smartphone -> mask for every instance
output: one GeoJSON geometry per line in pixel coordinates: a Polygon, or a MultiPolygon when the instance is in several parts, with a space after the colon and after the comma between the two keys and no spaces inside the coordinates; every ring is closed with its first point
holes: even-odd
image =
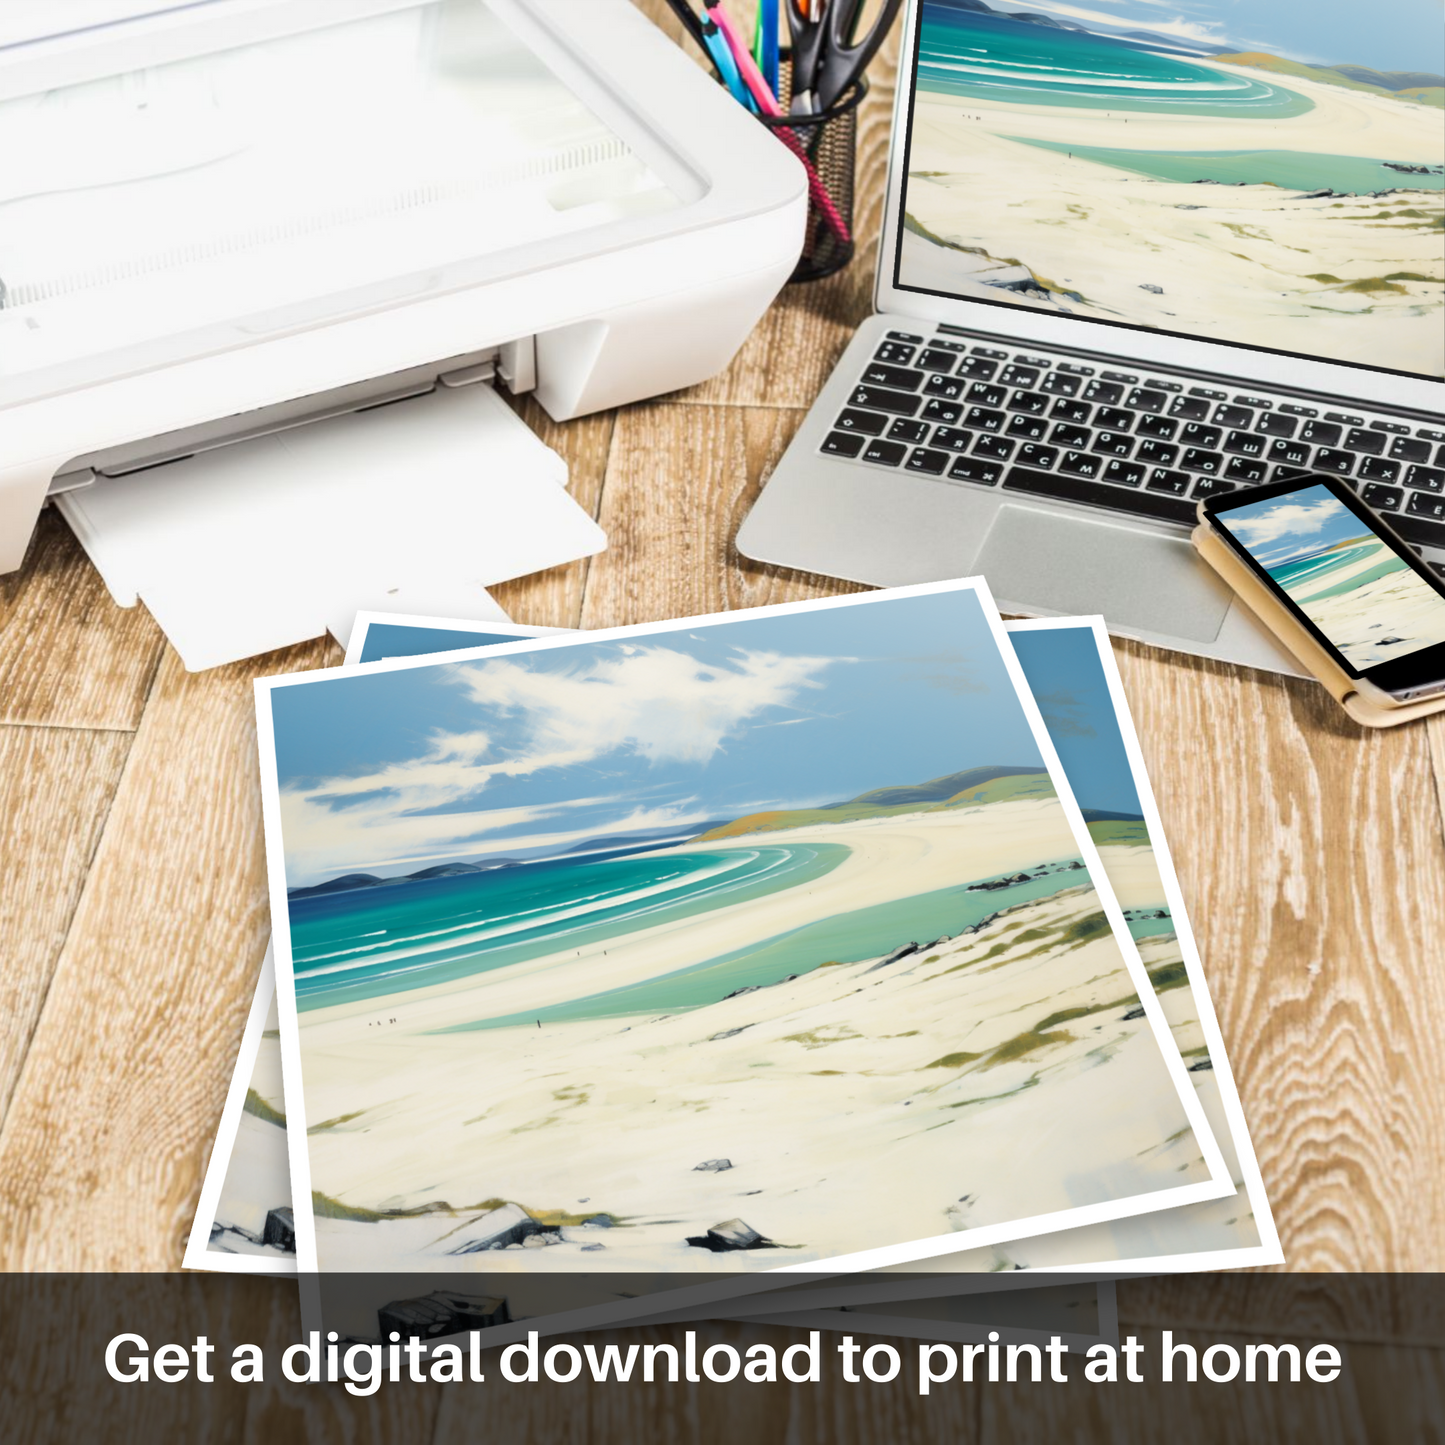
{"type": "Polygon", "coordinates": [[[1368,698],[1385,705],[1398,705],[1445,693],[1445,583],[1339,478],[1308,476],[1207,498],[1201,505],[1200,517],[1264,587],[1271,598],[1305,628],[1368,698]]]}

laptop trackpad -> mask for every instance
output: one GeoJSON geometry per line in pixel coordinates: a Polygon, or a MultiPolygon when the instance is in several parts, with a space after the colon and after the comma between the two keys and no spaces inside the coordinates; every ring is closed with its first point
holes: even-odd
{"type": "Polygon", "coordinates": [[[1023,506],[1004,505],[988,534],[976,565],[999,601],[1066,614],[1102,613],[1110,625],[1208,643],[1217,637],[1232,601],[1232,593],[1195,554],[1189,541],[1152,536],[1117,525],[1023,506]]]}

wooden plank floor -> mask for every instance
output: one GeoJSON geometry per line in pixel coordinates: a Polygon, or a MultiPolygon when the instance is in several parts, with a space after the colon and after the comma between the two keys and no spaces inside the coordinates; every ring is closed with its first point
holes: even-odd
{"type": "MultiPolygon", "coordinates": [[[[45,513],[23,570],[0,580],[0,930],[0,1269],[177,1269],[267,933],[250,679],[340,661],[336,645],[322,641],[205,674],[187,675],[145,611],[118,609],[57,515],[45,513]]],[[[1117,650],[1291,1270],[1445,1270],[1445,973],[1439,962],[1445,930],[1445,720],[1372,735],[1354,726],[1314,686],[1120,643],[1117,650]]],[[[524,399],[519,409],[571,463],[573,493],[600,518],[611,544],[600,557],[496,589],[499,600],[523,623],[596,627],[841,593],[845,583],[745,563],[731,538],[869,300],[873,242],[842,276],[786,291],[725,374],[688,392],[560,426],[524,399]]],[[[860,232],[872,238],[878,226],[891,91],[891,63],[879,63],[860,129],[860,232]]],[[[1001,1411],[873,1422],[896,1438],[1017,1439],[1019,1405],[1001,1411]]],[[[846,1438],[835,1405],[816,1402],[746,1421],[759,1440],[846,1438]]],[[[288,1436],[295,1403],[257,1396],[244,1435],[288,1436]]],[[[1167,1286],[1136,1285],[1126,1296],[1141,1321],[1167,1307],[1167,1286]]],[[[418,1438],[431,1438],[434,1398],[408,1404],[418,1438]]],[[[535,1439],[573,1438],[538,1403],[535,1439]]],[[[330,1439],[343,1425],[307,1406],[307,1427],[330,1439]]],[[[622,1391],[602,1411],[621,1430],[629,1407],[622,1391]]],[[[674,29],[659,0],[643,6],[674,29]]]]}

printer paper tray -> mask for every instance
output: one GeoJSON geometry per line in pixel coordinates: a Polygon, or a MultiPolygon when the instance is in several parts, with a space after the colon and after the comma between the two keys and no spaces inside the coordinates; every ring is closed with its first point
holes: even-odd
{"type": "Polygon", "coordinates": [[[499,615],[485,587],[594,553],[606,546],[602,531],[565,491],[566,467],[487,386],[471,384],[267,435],[61,494],[55,499],[121,606],[144,600],[190,670],[209,668],[332,632],[344,643],[360,608],[483,619],[499,615]]]}

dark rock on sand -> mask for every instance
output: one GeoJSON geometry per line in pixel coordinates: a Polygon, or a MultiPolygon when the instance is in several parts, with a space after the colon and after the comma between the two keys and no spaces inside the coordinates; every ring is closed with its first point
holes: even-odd
{"type": "Polygon", "coordinates": [[[740,1219],[735,1218],[710,1227],[705,1235],[688,1237],[686,1242],[691,1246],[703,1248],[716,1252],[757,1249],[774,1247],[770,1241],[740,1219]]]}

